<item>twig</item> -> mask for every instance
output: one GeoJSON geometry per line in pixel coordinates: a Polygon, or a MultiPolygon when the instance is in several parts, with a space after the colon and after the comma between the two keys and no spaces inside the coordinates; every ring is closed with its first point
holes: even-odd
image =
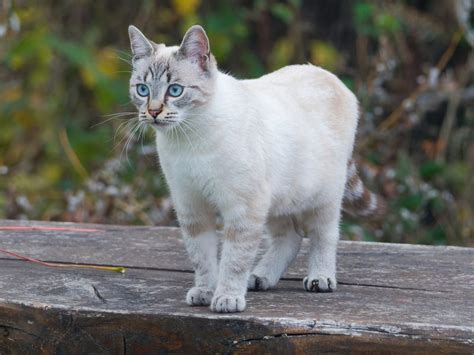
{"type": "Polygon", "coordinates": [[[462,91],[468,83],[470,79],[472,71],[474,70],[474,55],[471,53],[468,58],[466,66],[460,74],[460,81],[457,90],[452,92],[449,98],[447,110],[443,122],[438,139],[436,144],[437,150],[436,161],[443,161],[445,157],[446,150],[451,133],[456,117],[457,110],[461,101],[462,91]]]}
{"type": "Polygon", "coordinates": [[[449,98],[447,110],[440,132],[436,145],[436,161],[444,161],[445,157],[446,150],[453,126],[456,118],[456,114],[461,98],[461,88],[452,93],[449,98]]]}
{"type": "MultiPolygon", "coordinates": [[[[405,99],[401,101],[398,107],[383,121],[379,125],[375,131],[384,132],[393,127],[399,120],[401,118],[404,111],[404,107],[403,105],[406,99],[414,101],[418,96],[421,92],[425,91],[428,87],[428,83],[426,82],[421,84],[405,99]]],[[[436,66],[439,73],[441,73],[445,68],[455,51],[455,50],[459,44],[463,34],[462,30],[457,30],[453,35],[450,44],[446,50],[441,57],[436,66]]],[[[366,139],[360,143],[360,147],[364,147],[374,139],[374,136],[371,136],[366,139]]]]}
{"type": "Polygon", "coordinates": [[[76,268],[91,269],[124,273],[126,269],[123,267],[114,267],[93,265],[83,264],[67,264],[52,262],[46,262],[33,258],[26,256],[13,252],[0,248],[0,252],[17,258],[23,260],[35,263],[44,266],[48,267],[61,268],[76,268]]]}
{"type": "Polygon", "coordinates": [[[71,146],[68,138],[66,130],[63,128],[59,131],[59,136],[60,142],[71,164],[76,171],[82,178],[86,179],[88,178],[88,174],[77,155],[71,146]]]}
{"type": "Polygon", "coordinates": [[[77,228],[69,227],[53,227],[33,226],[0,226],[0,231],[4,230],[19,231],[61,231],[76,232],[91,233],[98,232],[102,232],[102,230],[96,229],[77,228]]]}

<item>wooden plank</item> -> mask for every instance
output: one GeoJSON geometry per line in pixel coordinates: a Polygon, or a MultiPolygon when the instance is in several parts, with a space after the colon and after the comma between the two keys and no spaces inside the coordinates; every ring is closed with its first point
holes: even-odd
{"type": "MultiPolygon", "coordinates": [[[[130,227],[61,223],[56,226],[92,229],[99,230],[93,233],[68,231],[16,231],[0,230],[0,248],[23,253],[42,260],[149,268],[165,270],[175,270],[192,271],[180,235],[179,229],[162,227],[130,227]]],[[[357,242],[341,241],[338,250],[338,278],[341,283],[427,290],[443,290],[451,292],[468,292],[474,283],[474,249],[468,248],[357,242]]],[[[305,276],[309,241],[305,239],[298,257],[284,277],[292,279],[301,279],[305,276]]],[[[13,225],[32,226],[50,226],[50,223],[39,222],[0,221],[0,228],[13,225]]]]}
{"type": "Polygon", "coordinates": [[[0,221],[0,247],[46,260],[55,261],[129,266],[127,272],[123,274],[92,270],[65,270],[51,269],[5,257],[0,258],[0,353],[78,353],[140,353],[165,352],[185,353],[196,352],[235,353],[310,353],[330,351],[418,351],[442,353],[474,353],[474,308],[471,300],[474,288],[473,271],[473,248],[435,247],[349,242],[342,242],[339,249],[339,278],[342,282],[337,292],[330,294],[316,294],[303,291],[300,279],[305,275],[305,255],[309,246],[305,241],[299,258],[277,289],[266,292],[248,293],[248,309],[243,314],[223,315],[211,313],[206,307],[189,307],[183,302],[186,291],[192,284],[192,276],[178,230],[173,228],[124,227],[8,221],[0,221]],[[61,228],[64,230],[4,230],[17,225],[61,228]],[[97,231],[77,231],[78,227],[97,231]]]}
{"type": "Polygon", "coordinates": [[[135,341],[141,342],[144,350],[189,351],[192,347],[223,352],[240,349],[254,349],[281,350],[280,345],[287,349],[342,350],[386,350],[395,345],[407,351],[416,349],[455,352],[471,351],[473,337],[472,318],[465,308],[469,301],[468,296],[453,298],[446,309],[446,295],[442,293],[395,289],[373,288],[343,285],[334,294],[313,294],[302,291],[300,282],[283,281],[275,291],[248,293],[248,311],[234,315],[221,315],[212,313],[205,307],[187,307],[183,296],[192,283],[192,275],[188,273],[133,269],[124,274],[85,270],[67,271],[31,266],[26,274],[23,262],[2,260],[0,264],[2,275],[0,283],[0,335],[3,328],[4,335],[0,340],[0,353],[19,345],[25,350],[67,353],[81,342],[81,352],[101,348],[105,353],[126,346],[137,351],[135,341]]]}

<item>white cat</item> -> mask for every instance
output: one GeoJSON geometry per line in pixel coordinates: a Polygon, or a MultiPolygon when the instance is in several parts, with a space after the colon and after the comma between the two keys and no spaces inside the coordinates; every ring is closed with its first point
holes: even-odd
{"type": "Polygon", "coordinates": [[[246,308],[245,296],[247,289],[265,290],[275,286],[299,251],[303,229],[311,240],[308,274],[303,283],[306,291],[329,292],[336,289],[336,250],[339,237],[339,223],[343,198],[361,214],[367,216],[375,213],[379,205],[377,197],[365,188],[359,178],[351,159],[358,118],[358,103],[355,97],[335,75],[312,65],[297,65],[289,66],[255,80],[239,80],[218,71],[204,28],[195,25],[187,31],[180,46],[167,47],[149,40],[136,28],[130,25],[129,32],[133,55],[133,70],[130,82],[130,95],[139,112],[139,119],[154,128],[159,159],[169,186],[188,252],[195,271],[195,286],[188,291],[186,300],[189,305],[210,305],[214,312],[240,312],[246,308]],[[265,231],[272,236],[272,243],[256,267],[252,268],[261,237],[265,231]],[[224,237],[220,263],[217,256],[216,213],[221,214],[224,224],[224,237]]]}

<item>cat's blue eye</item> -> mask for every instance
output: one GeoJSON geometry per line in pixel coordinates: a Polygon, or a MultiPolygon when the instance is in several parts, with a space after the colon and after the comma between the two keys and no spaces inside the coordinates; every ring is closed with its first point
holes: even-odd
{"type": "Polygon", "coordinates": [[[138,84],[136,88],[137,92],[139,96],[145,97],[149,96],[149,89],[147,85],[143,84],[138,84]]]}
{"type": "Polygon", "coordinates": [[[178,84],[173,84],[168,87],[168,95],[173,97],[177,97],[181,95],[183,91],[184,87],[178,84]]]}

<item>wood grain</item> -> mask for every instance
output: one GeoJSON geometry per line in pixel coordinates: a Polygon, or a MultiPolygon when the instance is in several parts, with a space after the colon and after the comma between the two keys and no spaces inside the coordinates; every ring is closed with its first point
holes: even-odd
{"type": "Polygon", "coordinates": [[[242,314],[221,315],[210,312],[206,307],[188,307],[184,301],[185,292],[192,284],[192,275],[177,228],[159,228],[105,226],[8,221],[0,221],[0,247],[43,260],[64,262],[127,266],[126,274],[89,270],[64,270],[52,269],[5,257],[0,258],[0,354],[42,353],[264,353],[371,352],[474,353],[474,309],[472,298],[474,287],[473,267],[474,251],[468,248],[415,246],[349,242],[340,242],[338,274],[341,284],[337,292],[330,294],[314,294],[303,291],[301,280],[305,273],[305,256],[308,248],[305,242],[297,261],[274,291],[248,293],[248,309],[242,314]],[[2,230],[1,227],[16,225],[97,229],[95,232],[68,230],[2,230]]]}

